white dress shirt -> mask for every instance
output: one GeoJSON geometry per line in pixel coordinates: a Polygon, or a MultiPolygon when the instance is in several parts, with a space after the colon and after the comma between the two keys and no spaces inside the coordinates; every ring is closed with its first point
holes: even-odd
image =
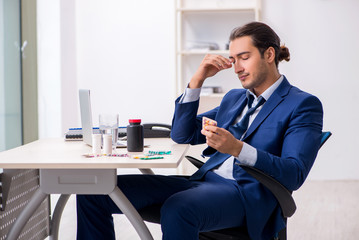
{"type": "MultiPolygon", "coordinates": [[[[240,153],[236,158],[239,162],[250,166],[254,166],[257,160],[257,151],[255,148],[244,142],[243,147],[240,153]]],[[[233,163],[235,159],[232,155],[222,164],[216,169],[211,170],[221,176],[228,179],[233,179],[233,163]]],[[[267,101],[283,80],[283,75],[272,85],[267,89],[258,97],[248,89],[246,93],[247,97],[250,93],[254,98],[252,106],[256,106],[258,102],[259,97],[261,96],[267,101]]],[[[185,103],[199,100],[201,88],[194,89],[186,88],[186,89],[179,103],[185,103]]],[[[264,105],[258,107],[253,114],[249,117],[249,121],[248,128],[252,123],[255,118],[264,105]]],[[[248,109],[246,105],[242,112],[236,119],[233,123],[234,124],[238,123],[244,116],[248,109]]]]}

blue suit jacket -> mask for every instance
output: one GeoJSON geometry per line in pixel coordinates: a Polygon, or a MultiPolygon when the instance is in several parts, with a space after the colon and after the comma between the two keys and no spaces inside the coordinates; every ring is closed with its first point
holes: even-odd
{"type": "MultiPolygon", "coordinates": [[[[304,182],[313,164],[319,149],[322,127],[323,112],[321,102],[315,97],[293,86],[285,79],[266,102],[250,126],[242,141],[256,148],[258,156],[255,167],[272,176],[291,191],[298,189],[304,182]]],[[[219,127],[227,129],[235,120],[238,115],[243,111],[246,102],[245,89],[233,89],[225,95],[219,107],[197,116],[199,101],[179,104],[179,97],[176,101],[175,111],[172,126],[171,138],[178,143],[202,144],[206,142],[205,137],[200,133],[202,126],[202,117],[206,116],[217,121],[219,127]]],[[[285,226],[278,203],[270,192],[256,180],[240,168],[234,174],[243,197],[243,201],[246,213],[246,221],[249,234],[252,239],[268,239],[285,226]]],[[[204,152],[208,154],[215,153],[215,149],[208,147],[204,152]]]]}

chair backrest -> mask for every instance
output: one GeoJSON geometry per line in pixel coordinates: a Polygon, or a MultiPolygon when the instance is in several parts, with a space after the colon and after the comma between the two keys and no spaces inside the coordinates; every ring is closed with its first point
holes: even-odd
{"type": "MultiPolygon", "coordinates": [[[[291,196],[291,192],[288,191],[282,184],[278,182],[273,178],[264,173],[256,168],[241,164],[238,164],[261,183],[269,189],[276,198],[282,210],[283,216],[287,218],[292,216],[296,210],[296,205],[294,200],[291,196]]],[[[321,142],[320,147],[322,147],[332,134],[331,132],[327,131],[326,132],[322,132],[321,137],[321,142]]]]}
{"type": "MultiPolygon", "coordinates": [[[[23,210],[31,198],[34,193],[39,187],[39,169],[4,169],[0,176],[0,240],[5,239],[14,221],[23,210]]],[[[38,208],[27,223],[20,234],[19,239],[27,239],[40,240],[45,239],[49,236],[50,230],[50,199],[48,196],[38,208]]]]}
{"type": "Polygon", "coordinates": [[[321,142],[320,146],[321,148],[324,144],[329,138],[332,134],[330,131],[325,131],[327,132],[322,132],[321,137],[321,142]]]}

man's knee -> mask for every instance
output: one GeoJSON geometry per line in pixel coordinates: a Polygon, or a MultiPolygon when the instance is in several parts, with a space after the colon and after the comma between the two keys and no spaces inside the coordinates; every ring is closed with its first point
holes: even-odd
{"type": "Polygon", "coordinates": [[[164,203],[161,209],[161,224],[171,223],[169,224],[171,224],[183,222],[189,223],[193,226],[198,226],[198,215],[196,212],[195,207],[195,203],[191,202],[186,199],[180,199],[175,197],[171,197],[164,203]]]}

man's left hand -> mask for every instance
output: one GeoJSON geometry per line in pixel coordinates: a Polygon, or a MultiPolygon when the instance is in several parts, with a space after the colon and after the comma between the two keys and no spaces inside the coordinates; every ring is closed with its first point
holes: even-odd
{"type": "Polygon", "coordinates": [[[206,141],[207,145],[213,148],[222,153],[229,154],[235,157],[237,157],[241,151],[243,146],[243,142],[237,139],[228,131],[226,129],[215,126],[211,126],[209,125],[203,129],[202,128],[201,133],[206,136],[206,141]]]}

